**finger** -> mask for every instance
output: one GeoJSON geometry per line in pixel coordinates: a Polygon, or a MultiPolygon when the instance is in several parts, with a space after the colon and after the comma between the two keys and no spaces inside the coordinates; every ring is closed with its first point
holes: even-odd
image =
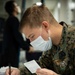
{"type": "Polygon", "coordinates": [[[38,73],[43,73],[44,71],[44,69],[41,69],[39,68],[35,71],[38,73]]]}
{"type": "Polygon", "coordinates": [[[47,75],[47,74],[39,69],[36,71],[36,74],[39,75],[47,75]]]}
{"type": "Polygon", "coordinates": [[[17,75],[15,71],[13,72],[12,73],[11,75],[17,75]]]}
{"type": "Polygon", "coordinates": [[[41,70],[41,68],[36,69],[39,70],[41,70]]]}
{"type": "Polygon", "coordinates": [[[36,74],[38,75],[40,71],[39,67],[36,71],[36,74]]]}
{"type": "Polygon", "coordinates": [[[9,69],[6,69],[5,75],[9,75],[9,69]]]}
{"type": "Polygon", "coordinates": [[[41,73],[35,73],[38,75],[47,75],[44,71],[44,73],[39,72],[41,73]]]}
{"type": "MultiPolygon", "coordinates": [[[[5,75],[9,75],[9,69],[6,69],[5,75]]],[[[11,75],[12,75],[13,69],[11,69],[11,75]]]]}
{"type": "Polygon", "coordinates": [[[37,69],[36,74],[47,75],[52,75],[54,73],[52,71],[44,68],[42,69],[37,69]]]}

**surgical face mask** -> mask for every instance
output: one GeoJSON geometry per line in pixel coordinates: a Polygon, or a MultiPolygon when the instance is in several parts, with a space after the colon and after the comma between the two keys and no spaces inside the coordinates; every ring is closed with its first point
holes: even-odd
{"type": "Polygon", "coordinates": [[[52,42],[50,36],[49,39],[50,40],[46,41],[40,36],[39,37],[30,43],[33,47],[34,49],[34,51],[45,51],[50,50],[52,46],[52,42]]]}

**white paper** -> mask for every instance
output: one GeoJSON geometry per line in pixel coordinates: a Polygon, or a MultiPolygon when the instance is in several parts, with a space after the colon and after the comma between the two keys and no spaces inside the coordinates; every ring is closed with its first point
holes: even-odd
{"type": "Polygon", "coordinates": [[[30,61],[25,63],[24,64],[31,73],[35,73],[38,68],[41,68],[37,63],[35,60],[30,61]]]}
{"type": "Polygon", "coordinates": [[[8,67],[9,66],[5,67],[4,66],[0,68],[0,75],[5,75],[5,72],[8,67]]]}

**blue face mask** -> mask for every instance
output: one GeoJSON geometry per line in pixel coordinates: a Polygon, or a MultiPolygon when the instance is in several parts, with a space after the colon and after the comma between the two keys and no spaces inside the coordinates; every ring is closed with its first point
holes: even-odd
{"type": "Polygon", "coordinates": [[[46,41],[40,36],[39,37],[30,43],[33,47],[34,49],[34,51],[45,51],[50,50],[52,46],[52,42],[50,36],[49,39],[50,40],[46,41]]]}

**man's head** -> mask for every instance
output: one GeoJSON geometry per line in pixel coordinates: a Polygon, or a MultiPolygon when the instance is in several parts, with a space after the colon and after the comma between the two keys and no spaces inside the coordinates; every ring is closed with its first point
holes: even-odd
{"type": "Polygon", "coordinates": [[[43,5],[40,6],[34,5],[33,6],[28,8],[25,12],[22,18],[20,24],[20,28],[19,26],[21,33],[24,33],[27,39],[28,38],[29,39],[31,44],[33,47],[38,47],[37,48],[34,49],[36,49],[41,48],[42,49],[41,47],[42,47],[41,44],[42,46],[43,44],[43,48],[44,47],[49,47],[50,50],[51,42],[53,43],[51,44],[58,45],[59,44],[61,37],[62,33],[62,29],[63,27],[56,21],[51,13],[48,8],[43,5]],[[37,43],[38,45],[39,46],[37,46],[37,43]],[[40,48],[39,45],[40,47],[41,46],[40,48]]]}
{"type": "Polygon", "coordinates": [[[62,26],[56,21],[48,9],[48,8],[43,5],[40,6],[34,5],[33,6],[28,8],[25,12],[22,18],[20,23],[20,27],[19,27],[21,32],[25,34],[26,38],[30,39],[30,43],[34,48],[35,50],[39,49],[44,50],[44,49],[49,50],[51,48],[52,44],[52,43],[57,45],[58,44],[61,37],[62,30],[62,26]]]}
{"type": "Polygon", "coordinates": [[[19,7],[15,1],[11,0],[12,1],[7,1],[5,5],[5,9],[8,14],[11,15],[14,13],[17,14],[19,13],[18,7],[19,9],[19,7]]]}
{"type": "Polygon", "coordinates": [[[21,22],[20,26],[21,24],[20,28],[21,30],[24,26],[28,26],[29,24],[29,27],[33,28],[34,27],[40,27],[43,21],[46,21],[50,23],[53,23],[54,19],[52,15],[48,9],[48,8],[43,5],[40,6],[34,5],[33,6],[27,9],[24,14],[22,18],[21,22]]]}
{"type": "Polygon", "coordinates": [[[30,41],[32,41],[38,37],[39,35],[43,36],[43,37],[46,41],[48,39],[49,33],[50,24],[54,24],[52,23],[56,22],[54,18],[48,9],[48,8],[43,5],[40,6],[34,5],[33,6],[27,9],[24,14],[21,20],[20,26],[20,30],[24,33],[25,33],[26,37],[30,39],[30,41]],[[36,38],[31,38],[34,36],[36,38]],[[46,38],[44,38],[44,37],[45,37],[46,38]]]}

